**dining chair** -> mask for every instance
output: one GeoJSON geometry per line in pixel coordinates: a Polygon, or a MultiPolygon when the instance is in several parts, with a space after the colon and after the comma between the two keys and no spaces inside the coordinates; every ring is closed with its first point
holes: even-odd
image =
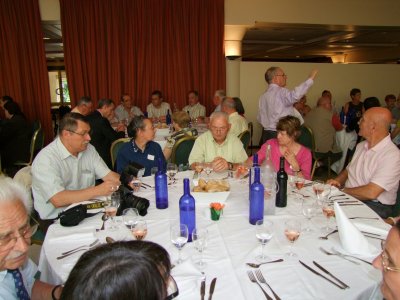
{"type": "Polygon", "coordinates": [[[25,161],[18,161],[14,163],[14,165],[19,166],[28,166],[32,165],[32,163],[35,157],[38,153],[43,148],[44,144],[44,134],[43,129],[40,124],[40,121],[37,125],[33,124],[34,128],[37,128],[33,133],[31,140],[30,147],[30,151],[29,160],[24,162],[25,161]]]}
{"type": "Polygon", "coordinates": [[[252,154],[253,146],[253,135],[254,131],[253,122],[249,122],[248,125],[248,129],[250,132],[250,154],[252,154]]]}
{"type": "Polygon", "coordinates": [[[177,141],[173,147],[172,150],[171,158],[171,162],[174,163],[179,166],[180,164],[184,165],[188,164],[188,162],[189,156],[195,142],[196,138],[197,137],[189,136],[185,136],[177,141]]]}
{"type": "Polygon", "coordinates": [[[130,141],[130,138],[121,138],[116,140],[111,144],[110,149],[111,159],[112,165],[112,169],[115,170],[115,162],[119,151],[122,146],[126,143],[130,141]]]}
{"type": "Polygon", "coordinates": [[[245,130],[245,131],[239,134],[238,137],[241,141],[246,152],[247,154],[251,138],[251,134],[249,130],[245,130]]]}

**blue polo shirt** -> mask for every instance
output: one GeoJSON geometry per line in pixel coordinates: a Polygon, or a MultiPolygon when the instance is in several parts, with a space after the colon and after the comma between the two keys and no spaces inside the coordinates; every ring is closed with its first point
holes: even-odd
{"type": "Polygon", "coordinates": [[[153,141],[149,141],[146,145],[144,152],[136,145],[133,139],[132,141],[123,145],[119,151],[117,156],[116,163],[116,168],[117,172],[121,174],[124,169],[130,162],[134,162],[141,165],[145,168],[144,176],[151,176],[151,167],[157,167],[158,163],[158,159],[161,158],[163,162],[163,168],[165,169],[166,162],[161,148],[159,144],[153,141]]]}

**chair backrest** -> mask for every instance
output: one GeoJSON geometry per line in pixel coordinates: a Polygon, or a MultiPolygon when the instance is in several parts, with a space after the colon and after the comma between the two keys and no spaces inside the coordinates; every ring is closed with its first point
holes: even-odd
{"type": "Polygon", "coordinates": [[[171,162],[174,163],[179,166],[179,165],[183,164],[184,165],[188,164],[188,159],[196,139],[196,137],[190,136],[185,136],[177,141],[174,146],[172,150],[171,158],[171,162]]]}
{"type": "Polygon", "coordinates": [[[28,164],[29,165],[31,165],[33,161],[33,160],[38,153],[43,148],[44,144],[44,134],[43,130],[40,125],[39,128],[34,132],[31,140],[30,151],[30,158],[28,164]]]}
{"type": "Polygon", "coordinates": [[[254,129],[253,127],[253,123],[251,122],[249,122],[248,125],[248,129],[250,132],[250,146],[253,146],[253,142],[252,141],[254,129]]]}
{"type": "Polygon", "coordinates": [[[251,135],[250,131],[248,130],[246,130],[240,134],[239,135],[238,137],[241,141],[246,152],[247,152],[248,147],[250,143],[251,135]]]}
{"type": "Polygon", "coordinates": [[[115,169],[115,162],[119,151],[123,144],[129,142],[130,140],[130,138],[122,138],[115,140],[111,145],[110,150],[112,166],[113,170],[115,169]]]}
{"type": "Polygon", "coordinates": [[[297,138],[297,142],[308,148],[313,152],[314,152],[315,147],[315,143],[313,134],[312,129],[304,125],[302,126],[301,127],[301,133],[298,139],[297,138]]]}

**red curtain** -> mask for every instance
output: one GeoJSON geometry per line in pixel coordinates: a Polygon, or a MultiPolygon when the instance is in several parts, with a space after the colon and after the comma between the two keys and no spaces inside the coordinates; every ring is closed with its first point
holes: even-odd
{"type": "Polygon", "coordinates": [[[118,103],[122,93],[131,94],[136,105],[145,110],[151,92],[156,89],[163,91],[164,100],[172,105],[175,101],[181,109],[186,103],[186,95],[189,90],[199,90],[200,101],[206,105],[209,112],[212,107],[212,100],[215,90],[225,88],[225,61],[223,49],[224,31],[224,0],[84,0],[60,0],[61,17],[64,46],[65,64],[72,103],[84,95],[90,95],[94,101],[106,97],[111,98],[118,103]]]}
{"type": "Polygon", "coordinates": [[[0,0],[0,95],[10,95],[20,105],[23,112],[30,121],[36,120],[40,120],[46,136],[46,141],[51,141],[53,138],[53,133],[50,106],[50,98],[49,81],[43,39],[38,1],[36,0],[0,0]]]}

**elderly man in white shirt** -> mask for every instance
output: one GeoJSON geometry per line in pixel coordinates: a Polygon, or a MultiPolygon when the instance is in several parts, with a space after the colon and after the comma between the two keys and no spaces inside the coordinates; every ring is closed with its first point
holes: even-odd
{"type": "Polygon", "coordinates": [[[60,123],[60,132],[58,137],[38,154],[32,165],[32,190],[35,201],[34,204],[37,211],[42,219],[53,219],[57,217],[59,212],[71,204],[80,202],[101,196],[107,196],[117,189],[120,183],[118,174],[110,170],[94,148],[90,143],[90,126],[81,114],[71,113],[65,116],[60,123]],[[103,183],[95,186],[95,179],[102,179],[103,183]]]}
{"type": "Polygon", "coordinates": [[[188,113],[191,119],[194,120],[200,117],[205,117],[206,115],[206,110],[205,106],[201,105],[199,102],[199,95],[197,91],[190,91],[188,94],[188,102],[189,104],[183,108],[183,111],[188,113]]]}

